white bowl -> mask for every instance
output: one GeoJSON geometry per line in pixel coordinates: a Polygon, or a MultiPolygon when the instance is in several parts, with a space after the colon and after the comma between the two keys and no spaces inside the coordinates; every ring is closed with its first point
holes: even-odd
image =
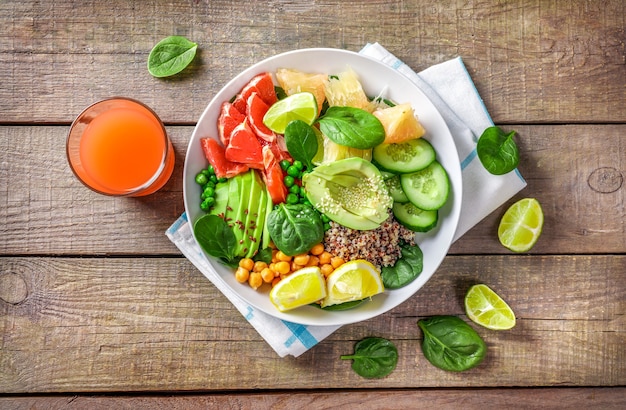
{"type": "Polygon", "coordinates": [[[272,316],[295,323],[310,325],[340,325],[363,321],[384,313],[409,299],[426,283],[440,265],[450,246],[458,223],[462,193],[462,181],[459,157],[450,132],[442,117],[427,97],[403,74],[371,58],[350,51],[335,49],[313,48],[292,51],[274,56],[255,64],[238,75],[222,88],[209,104],[201,116],[192,135],[187,151],[184,168],[184,203],[187,216],[191,225],[205,213],[199,209],[200,186],[194,180],[195,175],[208,165],[200,145],[200,139],[209,136],[218,140],[217,121],[221,104],[235,96],[251,78],[262,72],[274,72],[279,68],[291,68],[308,72],[336,74],[350,67],[357,73],[367,95],[376,96],[382,91],[384,97],[399,103],[411,103],[426,131],[425,138],[429,140],[437,151],[437,159],[447,170],[451,184],[451,192],[447,203],[439,212],[439,222],[436,228],[425,234],[418,234],[418,243],[424,254],[423,272],[411,284],[396,290],[388,290],[353,309],[341,311],[327,311],[311,306],[306,306],[287,312],[280,312],[271,303],[267,292],[260,292],[237,282],[233,270],[221,264],[213,258],[206,255],[219,279],[252,306],[272,316]]]}

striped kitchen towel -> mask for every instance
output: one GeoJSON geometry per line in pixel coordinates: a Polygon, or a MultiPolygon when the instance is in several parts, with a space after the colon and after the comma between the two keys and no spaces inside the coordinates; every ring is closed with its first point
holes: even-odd
{"type": "MultiPolygon", "coordinates": [[[[456,240],[481,220],[499,207],[524,187],[526,183],[517,170],[505,175],[497,176],[488,173],[476,157],[476,142],[484,129],[494,125],[460,57],[445,62],[431,67],[417,74],[378,43],[367,44],[361,51],[362,54],[380,61],[398,70],[410,79],[424,92],[438,109],[450,129],[460,157],[463,181],[463,196],[459,223],[454,239],[456,240]]],[[[214,277],[215,273],[204,254],[193,238],[191,226],[183,213],[166,232],[167,236],[196,267],[227,297],[244,317],[258,332],[276,352],[281,358],[290,355],[297,357],[337,330],[340,326],[308,326],[293,323],[273,317],[250,306],[220,280],[214,277]]]]}

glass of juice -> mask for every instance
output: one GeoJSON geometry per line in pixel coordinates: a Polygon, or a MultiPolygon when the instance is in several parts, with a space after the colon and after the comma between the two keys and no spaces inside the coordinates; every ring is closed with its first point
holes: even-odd
{"type": "Polygon", "coordinates": [[[95,192],[112,196],[143,196],[153,193],[162,187],[169,179],[174,167],[175,155],[171,142],[161,121],[155,112],[140,102],[126,97],[114,97],[97,102],[86,108],[72,123],[67,139],[67,156],[71,169],[80,181],[95,192]]]}

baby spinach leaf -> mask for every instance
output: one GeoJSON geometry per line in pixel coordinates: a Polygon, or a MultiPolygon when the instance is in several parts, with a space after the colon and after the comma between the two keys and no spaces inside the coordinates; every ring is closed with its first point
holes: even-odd
{"type": "Polygon", "coordinates": [[[352,107],[331,106],[326,111],[324,115],[318,120],[322,133],[334,142],[338,144],[353,148],[362,149],[370,149],[383,142],[385,138],[385,131],[383,125],[375,116],[364,110],[352,107]]]}
{"type": "Polygon", "coordinates": [[[303,204],[288,204],[282,203],[268,214],[267,224],[270,237],[278,249],[287,255],[292,256],[306,252],[311,249],[314,245],[322,241],[324,233],[323,223],[320,215],[313,207],[303,204]]]}
{"type": "Polygon", "coordinates": [[[423,269],[423,253],[417,244],[413,245],[402,245],[402,255],[392,267],[382,267],[381,277],[385,288],[392,289],[397,289],[407,285],[417,278],[423,269]]]}
{"type": "Polygon", "coordinates": [[[313,169],[312,159],[316,155],[318,148],[318,142],[316,134],[312,127],[302,120],[292,120],[287,126],[284,134],[285,142],[287,149],[293,158],[302,162],[309,170],[313,169]]]}
{"type": "Polygon", "coordinates": [[[391,341],[380,337],[368,337],[358,342],[355,346],[354,354],[339,356],[343,360],[353,360],[352,369],[361,376],[367,378],[381,378],[390,374],[396,367],[398,359],[398,354],[397,349],[391,341]]]}
{"type": "Polygon", "coordinates": [[[438,368],[449,371],[458,372],[470,369],[476,366],[484,359],[487,348],[485,343],[474,329],[461,319],[455,316],[435,316],[425,319],[419,320],[418,324],[424,335],[422,345],[422,351],[429,362],[438,368]]]}
{"type": "Polygon", "coordinates": [[[513,170],[518,166],[519,160],[519,155],[518,148],[513,139],[516,132],[512,131],[508,134],[496,126],[486,128],[478,141],[477,146],[477,154],[481,162],[487,171],[495,175],[500,175],[505,174],[513,170]]]}
{"type": "Polygon", "coordinates": [[[165,77],[173,75],[181,71],[190,64],[195,56],[197,49],[197,44],[181,36],[169,36],[160,41],[154,46],[149,55],[147,64],[148,70],[154,77],[165,77]]]}
{"type": "Polygon", "coordinates": [[[236,239],[233,231],[223,219],[216,215],[206,214],[199,218],[194,225],[194,233],[197,240],[202,249],[210,255],[218,258],[228,265],[233,265],[234,263],[236,248],[236,239]]]}

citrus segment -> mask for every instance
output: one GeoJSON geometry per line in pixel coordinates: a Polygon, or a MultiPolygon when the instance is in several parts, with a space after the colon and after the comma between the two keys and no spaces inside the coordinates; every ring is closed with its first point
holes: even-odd
{"type": "Polygon", "coordinates": [[[544,217],[540,203],[535,198],[524,198],[513,204],[507,209],[500,222],[498,229],[498,237],[502,245],[514,252],[525,252],[529,250],[534,246],[542,232],[544,217]]]}
{"type": "Polygon", "coordinates": [[[505,301],[491,289],[487,286],[483,284],[471,286],[466,295],[464,302],[467,315],[474,322],[489,329],[496,330],[506,330],[515,327],[516,319],[514,313],[505,301]]]}
{"type": "Polygon", "coordinates": [[[242,123],[246,117],[229,102],[224,102],[221,107],[220,113],[218,117],[218,134],[221,141],[226,147],[229,142],[231,134],[235,127],[242,123]]]}
{"type": "Polygon", "coordinates": [[[346,302],[360,300],[371,297],[384,291],[384,286],[378,269],[372,264],[365,260],[361,259],[348,262],[340,266],[331,273],[326,280],[327,282],[327,295],[322,301],[322,307],[338,304],[346,302]]]}
{"type": "Polygon", "coordinates": [[[317,103],[314,95],[309,92],[301,92],[287,97],[270,106],[263,119],[263,123],[271,130],[280,134],[284,134],[287,124],[294,120],[302,120],[311,126],[317,117],[318,112],[317,103]]]}
{"type": "Polygon", "coordinates": [[[247,100],[247,117],[251,130],[260,138],[268,142],[272,142],[276,139],[276,135],[268,128],[263,123],[263,118],[265,114],[269,109],[269,107],[261,98],[257,92],[253,92],[247,100]]]}
{"type": "Polygon", "coordinates": [[[371,111],[371,105],[364,91],[356,73],[350,67],[347,70],[335,76],[328,77],[325,83],[325,90],[326,98],[330,106],[346,106],[359,108],[371,111]]]}
{"type": "Polygon", "coordinates": [[[318,301],[326,296],[327,292],[324,278],[319,267],[307,267],[299,270],[287,276],[278,282],[271,290],[269,296],[271,301],[279,311],[286,311],[318,301]]]}
{"type": "Polygon", "coordinates": [[[400,104],[396,106],[374,111],[373,115],[379,119],[385,130],[385,138],[384,143],[400,143],[423,136],[425,131],[415,115],[411,104],[400,104]]]}
{"type": "Polygon", "coordinates": [[[234,107],[239,110],[242,114],[246,114],[247,102],[248,99],[253,92],[257,92],[264,102],[269,105],[274,104],[277,100],[276,94],[273,81],[271,74],[266,72],[259,74],[251,79],[242,89],[233,102],[234,107]]]}
{"type": "Polygon", "coordinates": [[[287,95],[292,95],[301,92],[311,92],[315,97],[318,108],[318,115],[321,110],[326,98],[324,90],[324,84],[327,77],[325,74],[313,73],[308,73],[293,69],[279,68],[276,72],[277,83],[281,86],[287,95]]]}

